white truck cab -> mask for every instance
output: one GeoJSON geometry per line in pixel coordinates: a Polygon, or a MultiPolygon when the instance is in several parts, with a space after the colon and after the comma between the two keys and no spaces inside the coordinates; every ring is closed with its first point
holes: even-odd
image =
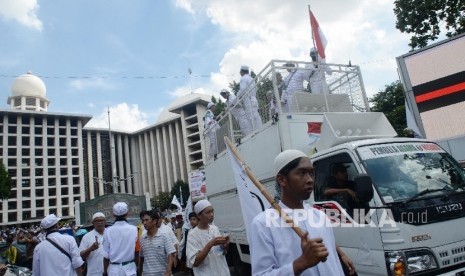
{"type": "MultiPolygon", "coordinates": [[[[220,129],[216,132],[219,152],[216,159],[206,160],[205,169],[208,198],[215,208],[215,224],[224,232],[229,234],[231,243],[228,259],[235,262],[236,270],[246,275],[250,257],[245,225],[230,160],[221,137],[227,136],[236,143],[236,147],[243,159],[270,193],[275,194],[275,182],[273,172],[273,160],[282,151],[288,149],[299,149],[308,154],[315,166],[315,186],[309,203],[327,213],[332,220],[337,244],[342,247],[353,261],[359,275],[465,275],[465,232],[461,228],[465,223],[465,175],[461,168],[451,156],[434,143],[425,140],[402,138],[395,138],[396,134],[383,114],[370,112],[365,93],[359,67],[334,64],[329,64],[325,70],[331,70],[331,75],[325,77],[331,94],[315,94],[304,91],[295,93],[294,104],[287,113],[281,112],[280,98],[279,73],[285,78],[293,70],[285,70],[289,61],[278,61],[272,60],[255,78],[260,115],[264,124],[246,136],[242,136],[238,123],[228,110],[218,121],[220,129]],[[344,203],[324,195],[331,173],[332,166],[337,163],[347,166],[349,180],[354,180],[353,189],[364,212],[344,209],[344,203]],[[277,121],[269,112],[269,100],[266,96],[271,89],[278,111],[277,121]],[[321,134],[318,127],[321,123],[321,134]]],[[[303,70],[317,70],[303,62],[293,62],[296,68],[303,70]]],[[[231,108],[241,107],[241,99],[231,108]]],[[[256,205],[264,206],[258,199],[256,205]]]]}

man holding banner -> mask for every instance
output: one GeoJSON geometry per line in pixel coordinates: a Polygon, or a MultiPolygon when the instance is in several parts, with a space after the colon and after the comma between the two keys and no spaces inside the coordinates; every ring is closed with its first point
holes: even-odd
{"type": "Polygon", "coordinates": [[[324,213],[309,206],[303,202],[309,198],[313,190],[314,180],[313,175],[314,169],[309,158],[303,152],[296,150],[286,150],[276,157],[274,163],[274,170],[276,182],[281,192],[281,200],[279,204],[282,210],[294,221],[293,223],[306,232],[300,238],[290,226],[292,222],[283,220],[275,209],[268,209],[254,218],[248,232],[251,256],[252,270],[252,275],[345,275],[337,253],[341,254],[341,258],[349,267],[351,276],[355,271],[353,265],[344,253],[337,248],[329,220],[324,213]]]}

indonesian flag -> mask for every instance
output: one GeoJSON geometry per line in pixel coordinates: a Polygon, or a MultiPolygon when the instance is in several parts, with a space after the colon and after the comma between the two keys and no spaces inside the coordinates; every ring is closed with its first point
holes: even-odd
{"type": "Polygon", "coordinates": [[[327,42],[322,30],[319,25],[317,20],[312,12],[309,7],[310,18],[310,22],[312,31],[312,37],[316,45],[317,50],[319,55],[322,60],[326,57],[325,53],[325,49],[327,42]]]}

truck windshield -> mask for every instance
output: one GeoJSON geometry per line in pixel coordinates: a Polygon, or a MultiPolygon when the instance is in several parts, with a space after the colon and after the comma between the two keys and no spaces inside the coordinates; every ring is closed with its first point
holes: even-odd
{"type": "Polygon", "coordinates": [[[373,145],[359,148],[358,151],[363,162],[364,167],[373,180],[373,184],[381,197],[385,203],[391,203],[400,201],[405,202],[409,202],[423,197],[434,196],[447,196],[454,193],[464,191],[465,181],[465,176],[464,171],[452,157],[438,146],[432,143],[400,143],[377,145],[373,145]]]}

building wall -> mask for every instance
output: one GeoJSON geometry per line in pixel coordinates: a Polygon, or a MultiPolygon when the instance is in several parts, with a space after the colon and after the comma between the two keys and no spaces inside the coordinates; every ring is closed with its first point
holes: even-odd
{"type": "Polygon", "coordinates": [[[74,211],[73,204],[75,200],[84,200],[84,190],[82,158],[82,132],[83,121],[87,122],[89,118],[84,118],[77,116],[57,115],[34,112],[1,112],[0,127],[1,134],[0,139],[0,157],[13,181],[12,193],[10,199],[1,201],[0,224],[15,224],[20,222],[39,221],[47,214],[54,213],[62,217],[74,217],[74,211]]]}

